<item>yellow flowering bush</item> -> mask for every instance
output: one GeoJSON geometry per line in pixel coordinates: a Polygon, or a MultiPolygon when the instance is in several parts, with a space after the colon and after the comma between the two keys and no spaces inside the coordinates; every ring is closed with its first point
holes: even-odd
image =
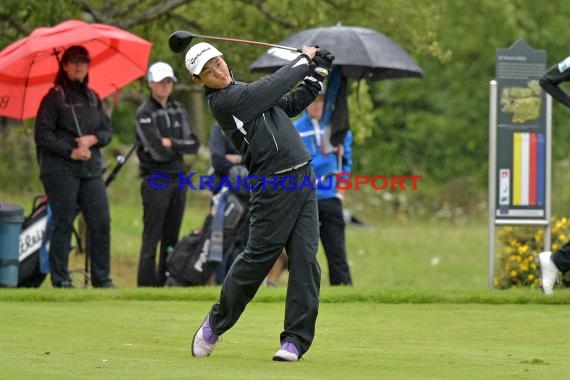
{"type": "MultiPolygon", "coordinates": [[[[494,279],[494,284],[496,288],[505,289],[512,288],[525,287],[540,288],[540,269],[536,261],[537,255],[543,250],[544,236],[544,227],[530,227],[506,226],[499,229],[497,235],[501,245],[497,253],[498,264],[494,279]]],[[[570,240],[570,218],[559,218],[553,217],[551,224],[552,228],[551,235],[551,249],[553,253],[570,240]]]]}

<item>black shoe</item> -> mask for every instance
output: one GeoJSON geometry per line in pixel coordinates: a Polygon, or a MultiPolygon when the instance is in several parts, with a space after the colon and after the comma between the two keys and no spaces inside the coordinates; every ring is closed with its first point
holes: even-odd
{"type": "Polygon", "coordinates": [[[52,284],[53,287],[56,288],[74,288],[73,283],[72,285],[71,281],[63,281],[61,282],[57,282],[52,284]]]}
{"type": "Polygon", "coordinates": [[[111,280],[110,280],[100,284],[93,284],[93,287],[96,288],[117,288],[111,280]]]}

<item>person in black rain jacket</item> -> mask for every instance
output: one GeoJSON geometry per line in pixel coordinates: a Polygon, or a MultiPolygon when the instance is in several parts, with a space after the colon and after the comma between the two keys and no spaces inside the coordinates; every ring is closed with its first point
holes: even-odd
{"type": "Polygon", "coordinates": [[[176,79],[171,66],[163,62],[157,62],[149,67],[148,80],[152,95],[139,106],[136,116],[136,133],[138,144],[139,169],[141,178],[141,193],[143,205],[143,232],[137,279],[137,286],[163,286],[166,282],[166,263],[169,252],[172,251],[178,240],[186,203],[186,185],[181,190],[178,186],[179,173],[186,175],[186,170],[183,154],[196,154],[200,144],[193,132],[185,109],[180,102],[174,100],[171,96],[176,79]],[[157,249],[160,242],[160,252],[156,263],[157,249]],[[165,187],[159,185],[167,183],[165,187]]]}
{"type": "Polygon", "coordinates": [[[315,183],[315,176],[309,164],[310,155],[290,119],[304,110],[322,89],[322,82],[332,64],[333,56],[324,49],[304,46],[299,56],[273,74],[252,83],[239,82],[234,80],[220,51],[208,43],[197,43],[186,54],[186,66],[195,83],[204,86],[210,109],[224,132],[239,150],[244,164],[253,178],[249,202],[250,218],[249,238],[245,249],[234,261],[223,283],[219,300],[214,305],[194,336],[192,343],[192,355],[202,358],[211,354],[220,336],[235,324],[285,247],[289,257],[289,279],[286,299],[284,329],[280,335],[281,347],[273,356],[274,361],[297,361],[306,353],[313,341],[319,305],[320,271],[316,256],[318,245],[318,217],[315,190],[309,183],[315,183]],[[284,189],[282,181],[292,181],[298,184],[308,182],[309,186],[297,187],[293,190],[284,189]],[[267,186],[263,178],[273,182],[267,186]]]}
{"type": "Polygon", "coordinates": [[[49,259],[52,286],[66,288],[73,287],[68,268],[68,262],[73,223],[78,210],[83,213],[87,226],[87,251],[90,257],[91,267],[91,282],[94,287],[114,287],[110,277],[110,214],[105,184],[102,177],[103,172],[100,149],[108,144],[112,137],[111,123],[97,94],[88,87],[90,55],[84,47],[75,45],[68,48],[62,56],[59,71],[55,80],[55,85],[42,100],[36,119],[35,134],[40,170],[40,177],[44,186],[53,215],[53,228],[50,242],[49,259]]]}
{"type": "MultiPolygon", "coordinates": [[[[559,271],[564,273],[570,270],[570,242],[568,242],[554,252],[547,251],[542,252],[538,255],[541,271],[541,287],[546,295],[552,295],[554,286],[557,280],[559,271]]],[[[570,96],[559,86],[564,82],[570,81],[570,57],[568,57],[550,68],[539,80],[540,86],[557,101],[570,108],[570,96]]]]}

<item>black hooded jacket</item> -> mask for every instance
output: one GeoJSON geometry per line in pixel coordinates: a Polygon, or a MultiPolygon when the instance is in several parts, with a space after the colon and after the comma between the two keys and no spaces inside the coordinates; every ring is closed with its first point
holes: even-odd
{"type": "Polygon", "coordinates": [[[552,66],[543,76],[539,81],[540,86],[556,100],[568,107],[570,107],[570,96],[558,86],[563,82],[570,81],[570,56],[558,64],[552,66]]]}
{"type": "Polygon", "coordinates": [[[197,154],[200,144],[198,138],[194,135],[190,124],[187,118],[187,112],[179,102],[169,98],[165,108],[151,96],[139,106],[136,116],[136,133],[137,139],[140,143],[137,152],[140,164],[140,174],[143,178],[154,172],[163,172],[174,177],[180,172],[185,172],[186,168],[183,159],[183,154],[197,154]],[[172,142],[172,148],[162,146],[162,138],[169,138],[172,142]]]}
{"type": "Polygon", "coordinates": [[[251,175],[259,176],[270,175],[310,160],[310,156],[290,119],[303,111],[314,99],[322,88],[320,82],[310,76],[310,59],[302,53],[300,56],[271,75],[251,83],[233,82],[224,89],[205,89],[210,108],[225,133],[239,150],[244,164],[251,175]],[[299,82],[302,82],[292,91],[299,82]]]}
{"type": "Polygon", "coordinates": [[[88,88],[86,83],[77,82],[64,78],[60,85],[54,87],[44,97],[41,102],[36,120],[35,131],[35,142],[37,147],[40,170],[40,175],[70,175],[83,178],[101,176],[103,172],[100,148],[109,144],[112,138],[112,128],[110,119],[105,112],[101,101],[97,94],[88,88]],[[72,150],[77,147],[76,138],[84,135],[95,135],[99,142],[90,148],[91,152],[91,157],[88,161],[74,160],[70,158],[72,150]],[[74,117],[73,110],[77,118],[77,124],[74,117]]]}

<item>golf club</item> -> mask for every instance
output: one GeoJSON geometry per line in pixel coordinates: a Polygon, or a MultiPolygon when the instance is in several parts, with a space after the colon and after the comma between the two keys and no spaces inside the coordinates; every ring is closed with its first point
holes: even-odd
{"type": "Polygon", "coordinates": [[[170,35],[169,40],[169,45],[170,49],[174,52],[181,52],[185,50],[190,44],[193,38],[198,38],[215,40],[222,41],[243,43],[261,46],[271,47],[283,49],[297,52],[301,52],[301,50],[297,48],[262,42],[241,39],[224,37],[213,36],[203,35],[199,35],[192,33],[188,31],[176,31],[170,35]]]}

